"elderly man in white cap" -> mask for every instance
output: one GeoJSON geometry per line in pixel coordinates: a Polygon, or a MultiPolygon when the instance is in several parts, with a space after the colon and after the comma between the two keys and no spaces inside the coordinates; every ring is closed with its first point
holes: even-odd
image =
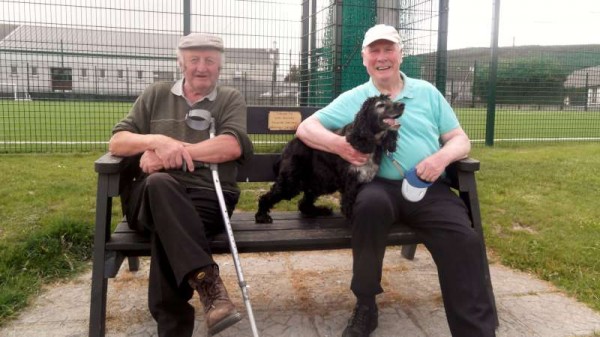
{"type": "Polygon", "coordinates": [[[236,183],[237,164],[252,155],[252,145],[246,133],[246,104],[241,94],[235,89],[216,85],[224,59],[223,39],[213,35],[197,33],[181,37],[177,51],[177,61],[184,78],[174,82],[160,82],[150,85],[138,98],[127,116],[114,127],[108,150],[115,155],[138,158],[140,171],[123,195],[124,208],[130,227],[152,236],[149,288],[149,307],[158,327],[158,335],[175,337],[192,336],[194,325],[194,307],[188,303],[196,289],[204,307],[205,317],[209,335],[216,334],[242,319],[230,299],[219,274],[219,268],[212,258],[207,238],[225,229],[210,170],[194,164],[199,162],[217,163],[225,201],[230,215],[238,200],[240,191],[236,183]],[[216,136],[210,139],[209,128],[211,117],[215,120],[216,136]],[[184,163],[188,170],[182,170],[184,163]]]}
{"type": "Polygon", "coordinates": [[[297,136],[309,146],[337,154],[353,165],[364,165],[368,157],[354,149],[344,138],[330,131],[338,129],[351,122],[363,101],[369,97],[382,94],[389,95],[393,100],[405,102],[405,112],[400,118],[398,149],[395,153],[384,155],[377,177],[371,182],[362,186],[357,196],[350,222],[352,229],[353,275],[350,288],[358,300],[342,337],[368,337],[378,326],[378,310],[375,296],[383,292],[381,285],[382,268],[387,236],[392,225],[400,220],[413,228],[424,242],[436,263],[449,326],[454,337],[495,336],[495,319],[492,295],[488,291],[484,274],[485,257],[480,238],[472,228],[466,207],[459,197],[452,192],[442,176],[446,167],[451,163],[467,156],[470,150],[470,141],[460,125],[452,109],[440,92],[428,82],[408,77],[399,70],[403,58],[401,37],[395,28],[387,25],[375,25],[366,32],[362,46],[363,65],[370,76],[369,81],[342,94],[328,105],[303,122],[297,130],[297,136]],[[415,188],[403,183],[410,172],[415,180],[419,178],[424,182],[415,188]]]}

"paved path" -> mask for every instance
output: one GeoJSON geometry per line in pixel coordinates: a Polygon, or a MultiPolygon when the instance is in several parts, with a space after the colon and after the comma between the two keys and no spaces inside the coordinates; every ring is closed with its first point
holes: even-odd
{"type": "MultiPolygon", "coordinates": [[[[348,287],[350,278],[351,254],[349,250],[309,252],[242,254],[242,264],[258,326],[262,337],[340,337],[353,305],[353,301],[348,287]]],[[[600,314],[564,295],[547,283],[496,264],[492,264],[491,271],[500,320],[497,337],[547,337],[600,336],[600,314]]],[[[399,248],[388,248],[383,279],[385,293],[379,296],[380,318],[379,327],[371,337],[450,337],[441,300],[435,267],[428,252],[420,247],[414,261],[401,259],[399,248]]],[[[45,290],[23,314],[0,330],[0,336],[13,337],[72,337],[87,336],[91,272],[72,281],[54,285],[45,290]]],[[[142,260],[141,271],[134,273],[122,270],[117,278],[109,281],[107,324],[107,337],[137,337],[156,336],[156,327],[146,308],[146,296],[148,260],[142,260]]],[[[239,309],[245,311],[230,255],[216,256],[228,289],[239,309]]],[[[249,323],[246,319],[217,336],[239,337],[252,336],[249,323]]],[[[205,336],[206,331],[199,315],[194,337],[205,336]]],[[[193,298],[194,304],[199,308],[198,299],[193,298]]]]}

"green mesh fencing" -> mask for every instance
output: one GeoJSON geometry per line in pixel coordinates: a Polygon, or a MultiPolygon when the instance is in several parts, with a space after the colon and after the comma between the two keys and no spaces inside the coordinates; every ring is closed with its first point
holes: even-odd
{"type": "MultiPolygon", "coordinates": [[[[226,47],[226,62],[221,73],[221,84],[236,87],[250,105],[273,106],[324,106],[341,93],[367,80],[360,53],[363,34],[373,24],[384,23],[397,27],[404,39],[404,59],[400,69],[409,76],[422,79],[445,88],[445,94],[474,144],[482,144],[491,136],[495,145],[511,145],[536,142],[600,141],[600,45],[555,46],[520,46],[499,48],[498,76],[495,83],[489,84],[490,48],[468,48],[446,51],[436,49],[446,37],[438,32],[438,24],[445,15],[438,10],[439,0],[247,0],[191,1],[188,10],[183,0],[146,1],[142,0],[97,0],[91,3],[68,0],[58,2],[11,0],[1,0],[0,5],[0,153],[104,151],[113,125],[124,116],[143,89],[155,81],[172,81],[182,77],[175,61],[175,45],[184,31],[214,33],[223,37],[226,47]],[[488,113],[488,88],[495,87],[495,116],[488,113]],[[448,71],[437,71],[441,63],[448,71]],[[486,131],[492,120],[494,128],[486,131]]],[[[259,144],[286,141],[266,139],[259,144]]]]}
{"type": "MultiPolygon", "coordinates": [[[[496,87],[496,99],[494,127],[493,133],[494,145],[512,146],[525,143],[576,142],[600,141],[600,45],[575,45],[573,46],[539,46],[499,47],[496,87]]],[[[487,105],[489,82],[490,57],[488,48],[449,51],[447,97],[457,113],[465,129],[475,144],[484,143],[486,138],[487,105]]]]}

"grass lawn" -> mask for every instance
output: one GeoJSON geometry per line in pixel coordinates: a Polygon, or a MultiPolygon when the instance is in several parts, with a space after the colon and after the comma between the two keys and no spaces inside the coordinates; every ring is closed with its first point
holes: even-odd
{"type": "Polygon", "coordinates": [[[110,137],[113,126],[127,114],[132,104],[128,103],[84,101],[18,101],[0,100],[0,153],[62,151],[88,151],[92,150],[101,151],[106,148],[105,143],[110,137]]]}
{"type": "MultiPolygon", "coordinates": [[[[514,268],[526,271],[550,282],[600,312],[600,209],[596,201],[600,187],[600,176],[594,172],[600,165],[600,143],[543,146],[539,145],[515,148],[475,148],[471,156],[481,161],[482,167],[477,178],[486,238],[492,260],[514,268]]],[[[90,258],[94,224],[96,179],[92,163],[101,153],[74,154],[0,155],[0,240],[0,324],[18,312],[39,289],[40,284],[56,279],[75,275],[86,267],[90,258]]],[[[266,189],[266,184],[243,184],[243,192],[239,207],[246,210],[254,210],[257,196],[266,189]]],[[[283,203],[280,208],[294,208],[293,203],[283,203]]]]}
{"type": "Polygon", "coordinates": [[[532,273],[543,279],[551,282],[600,312],[600,211],[597,200],[600,190],[600,176],[596,173],[600,163],[600,144],[561,145],[500,149],[475,149],[472,155],[483,163],[477,177],[482,214],[488,246],[502,264],[532,273]]]}
{"type": "MultiPolygon", "coordinates": [[[[521,143],[525,141],[540,140],[544,139],[549,140],[567,138],[594,138],[600,141],[600,111],[596,110],[584,111],[545,111],[517,110],[510,108],[505,108],[496,110],[494,126],[494,137],[496,143],[521,143]]],[[[466,109],[460,108],[455,110],[463,127],[472,140],[476,143],[482,143],[486,137],[486,109],[466,109]]]]}

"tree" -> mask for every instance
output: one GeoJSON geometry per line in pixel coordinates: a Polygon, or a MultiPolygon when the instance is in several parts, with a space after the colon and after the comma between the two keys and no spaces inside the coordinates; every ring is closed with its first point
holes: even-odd
{"type": "MultiPolygon", "coordinates": [[[[563,66],[551,60],[542,58],[528,59],[513,60],[509,63],[498,63],[496,87],[496,104],[562,104],[564,97],[564,90],[563,85],[568,75],[568,70],[563,66]]],[[[475,75],[474,94],[486,101],[489,82],[489,66],[483,66],[478,69],[475,75]]]]}
{"type": "Polygon", "coordinates": [[[300,78],[300,75],[298,67],[294,64],[292,64],[290,68],[290,69],[289,73],[285,76],[284,81],[287,82],[299,82],[300,78]]]}

